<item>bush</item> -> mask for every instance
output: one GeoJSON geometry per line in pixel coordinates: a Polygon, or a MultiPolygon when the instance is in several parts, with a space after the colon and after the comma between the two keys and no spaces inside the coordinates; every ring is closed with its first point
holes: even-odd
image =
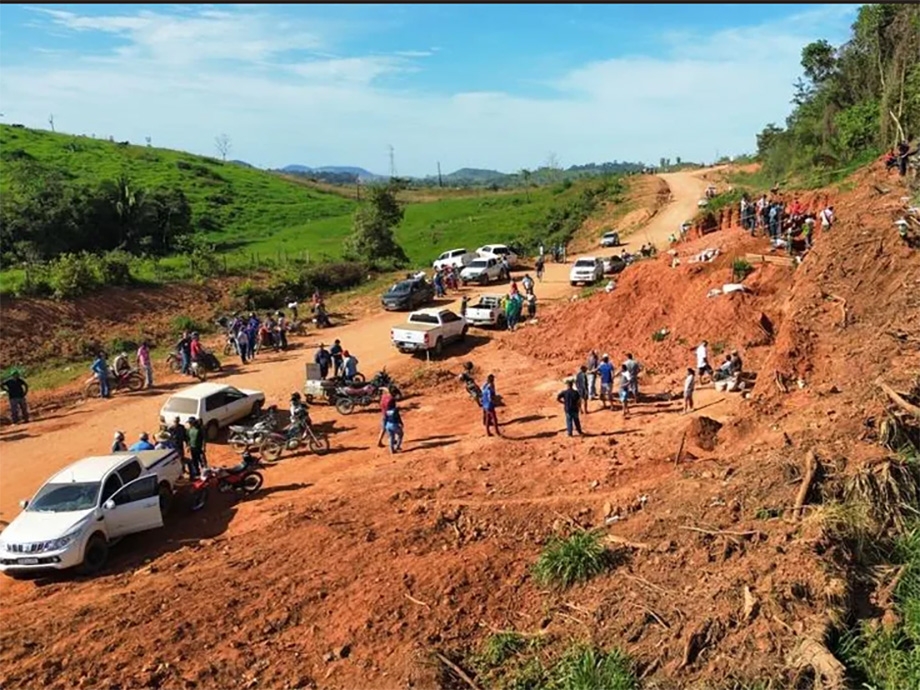
{"type": "Polygon", "coordinates": [[[607,652],[592,646],[577,646],[570,649],[553,667],[551,687],[555,690],[634,690],[638,687],[638,682],[634,674],[632,661],[626,654],[617,649],[607,652]]]}
{"type": "Polygon", "coordinates": [[[86,253],[77,254],[67,253],[48,264],[49,284],[53,292],[53,296],[58,299],[68,299],[80,296],[100,286],[100,281],[94,266],[95,261],[92,256],[86,253]]]}
{"type": "Polygon", "coordinates": [[[180,315],[173,318],[171,331],[177,337],[181,335],[183,331],[205,333],[212,330],[210,324],[203,324],[186,315],[180,315]]]}
{"type": "Polygon", "coordinates": [[[732,264],[733,278],[736,282],[743,281],[748,275],[754,271],[754,267],[744,258],[735,258],[732,264]]]}
{"type": "Polygon", "coordinates": [[[98,258],[96,262],[98,267],[100,281],[102,285],[112,285],[121,286],[133,284],[133,277],[131,273],[131,266],[133,259],[132,255],[122,250],[113,250],[98,258]]]}
{"type": "Polygon", "coordinates": [[[313,265],[304,270],[302,274],[303,280],[303,287],[310,291],[317,289],[324,291],[333,291],[342,290],[358,286],[363,282],[367,274],[367,269],[363,263],[351,261],[340,261],[313,265]]]}
{"type": "Polygon", "coordinates": [[[597,531],[579,531],[564,539],[554,538],[543,551],[533,569],[534,576],[543,585],[567,587],[577,582],[583,582],[603,572],[612,564],[611,554],[601,541],[601,534],[597,531]]]}

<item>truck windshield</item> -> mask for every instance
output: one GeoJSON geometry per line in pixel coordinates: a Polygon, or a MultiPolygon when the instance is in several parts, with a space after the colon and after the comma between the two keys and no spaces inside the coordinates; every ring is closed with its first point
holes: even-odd
{"type": "Polygon", "coordinates": [[[472,261],[469,265],[470,268],[484,268],[488,267],[488,260],[485,259],[481,260],[476,260],[472,261]]]}
{"type": "Polygon", "coordinates": [[[88,482],[84,483],[46,484],[28,505],[26,510],[34,512],[68,512],[92,509],[96,504],[100,488],[100,482],[88,482]]]}
{"type": "Polygon", "coordinates": [[[415,314],[410,316],[409,321],[410,323],[414,323],[438,325],[439,323],[438,319],[436,315],[423,313],[415,314]]]}
{"type": "Polygon", "coordinates": [[[411,281],[404,281],[395,284],[390,288],[389,292],[395,294],[401,294],[410,292],[413,284],[411,281]]]}
{"type": "Polygon", "coordinates": [[[189,414],[193,415],[198,413],[198,400],[190,398],[176,396],[172,396],[168,400],[165,407],[165,411],[168,412],[183,414],[189,414]]]}
{"type": "Polygon", "coordinates": [[[593,267],[595,264],[595,260],[583,259],[578,259],[575,264],[576,267],[593,267]]]}

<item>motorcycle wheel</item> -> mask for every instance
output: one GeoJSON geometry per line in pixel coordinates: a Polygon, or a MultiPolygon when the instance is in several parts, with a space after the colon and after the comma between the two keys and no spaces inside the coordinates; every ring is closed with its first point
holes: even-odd
{"type": "Polygon", "coordinates": [[[216,356],[212,355],[211,358],[211,367],[212,371],[218,371],[218,372],[222,370],[222,366],[220,360],[216,356]]]}
{"type": "Polygon", "coordinates": [[[338,412],[343,415],[348,415],[352,413],[355,405],[353,400],[345,397],[341,397],[336,401],[335,405],[338,412]]]}
{"type": "Polygon", "coordinates": [[[179,373],[181,370],[181,363],[177,357],[171,355],[167,359],[167,365],[169,369],[172,373],[179,373]]]}
{"type": "Polygon", "coordinates": [[[206,487],[193,494],[190,509],[193,512],[200,510],[205,507],[208,501],[209,493],[208,488],[206,487]]]}
{"type": "Polygon", "coordinates": [[[277,463],[281,457],[286,445],[287,440],[275,435],[271,435],[264,439],[259,448],[259,452],[264,462],[271,464],[277,463]]]}
{"type": "Polygon", "coordinates": [[[325,455],[330,449],[330,443],[328,437],[324,434],[318,434],[314,433],[308,436],[308,445],[311,451],[317,455],[325,455]]]}
{"type": "Polygon", "coordinates": [[[131,372],[126,379],[126,385],[130,391],[135,392],[143,389],[144,383],[143,377],[137,372],[131,372]]]}
{"type": "Polygon", "coordinates": [[[240,482],[234,486],[234,492],[238,495],[250,495],[258,491],[261,487],[264,481],[264,479],[261,473],[254,471],[244,476],[240,482]]]}
{"type": "Polygon", "coordinates": [[[352,381],[356,383],[366,383],[366,379],[364,375],[360,372],[356,372],[355,376],[353,377],[352,381]]]}
{"type": "Polygon", "coordinates": [[[84,386],[83,390],[83,394],[84,398],[101,397],[101,388],[98,381],[91,381],[84,386]]]}
{"type": "Polygon", "coordinates": [[[235,452],[243,453],[251,446],[245,436],[233,434],[228,440],[229,443],[235,452]]]}

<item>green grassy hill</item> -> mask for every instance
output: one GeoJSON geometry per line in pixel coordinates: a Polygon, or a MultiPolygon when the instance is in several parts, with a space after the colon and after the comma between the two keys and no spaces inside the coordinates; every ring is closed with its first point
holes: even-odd
{"type": "MultiPolygon", "coordinates": [[[[0,125],[0,196],[16,182],[54,170],[75,185],[92,184],[126,175],[136,188],[180,188],[190,202],[196,232],[215,244],[226,269],[239,272],[277,260],[309,255],[312,260],[340,257],[342,240],[350,233],[357,202],[347,196],[246,166],[167,149],[128,145],[85,137],[0,125]]],[[[406,191],[406,217],[397,231],[397,238],[415,265],[428,265],[441,251],[457,247],[475,248],[488,242],[535,241],[545,218],[548,227],[552,214],[578,202],[580,193],[593,182],[587,180],[527,189],[442,198],[426,189],[425,201],[413,201],[413,190],[406,191]]],[[[157,282],[184,279],[190,269],[188,257],[172,256],[141,263],[131,271],[140,277],[157,282]]],[[[14,293],[25,272],[11,268],[0,275],[0,291],[14,293]]]]}

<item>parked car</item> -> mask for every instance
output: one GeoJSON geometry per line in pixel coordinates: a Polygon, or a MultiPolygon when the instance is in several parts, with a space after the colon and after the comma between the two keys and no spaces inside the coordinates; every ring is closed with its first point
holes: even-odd
{"type": "Polygon", "coordinates": [[[602,235],[600,242],[601,247],[612,247],[619,246],[620,240],[619,233],[616,231],[608,231],[602,235]]]}
{"type": "Polygon", "coordinates": [[[475,282],[481,285],[485,285],[493,281],[498,281],[502,279],[504,270],[498,259],[493,257],[480,257],[473,261],[460,272],[460,277],[461,283],[465,285],[471,282],[475,282]]]}
{"type": "Polygon", "coordinates": [[[265,400],[264,393],[256,390],[242,389],[227,385],[212,383],[200,383],[170,396],[159,412],[161,425],[171,423],[174,417],[179,417],[181,423],[185,425],[190,417],[197,417],[206,431],[208,440],[216,440],[220,429],[228,426],[251,415],[256,415],[260,412],[265,400]]]}
{"type": "Polygon", "coordinates": [[[433,285],[424,277],[414,277],[396,283],[382,295],[381,302],[385,310],[409,310],[418,308],[434,299],[435,293],[433,285]]]}
{"type": "Polygon", "coordinates": [[[477,254],[464,248],[460,248],[447,251],[441,254],[433,263],[433,269],[438,270],[451,266],[457,269],[462,269],[477,257],[477,254]]]}
{"type": "Polygon", "coordinates": [[[451,342],[465,339],[468,327],[465,318],[447,309],[424,309],[410,314],[405,325],[391,329],[391,340],[400,352],[406,353],[432,351],[435,356],[440,356],[445,345],[451,342]]]}
{"type": "Polygon", "coordinates": [[[604,272],[603,264],[602,260],[596,257],[583,257],[577,259],[570,270],[570,282],[573,287],[579,283],[591,284],[603,278],[604,272]]]}
{"type": "Polygon", "coordinates": [[[76,567],[86,574],[97,572],[106,562],[110,546],[125,535],[160,527],[171,503],[176,483],[182,475],[181,459],[175,450],[155,450],[130,453],[118,453],[81,459],[55,474],[43,484],[32,498],[21,502],[23,510],[0,534],[0,571],[13,577],[49,570],[63,570],[76,567]]]}
{"type": "Polygon", "coordinates": [[[620,255],[611,255],[613,256],[605,257],[602,259],[605,275],[612,274],[617,274],[623,271],[629,263],[620,255]]]}
{"type": "Polygon", "coordinates": [[[510,249],[507,245],[501,244],[495,244],[491,245],[486,245],[478,248],[476,252],[480,257],[500,259],[505,257],[510,267],[514,268],[518,261],[518,255],[510,249]]]}
{"type": "Polygon", "coordinates": [[[501,307],[501,303],[503,296],[499,294],[488,294],[480,296],[476,304],[467,307],[465,318],[469,325],[481,327],[486,326],[499,326],[505,323],[505,313],[501,307]]]}

